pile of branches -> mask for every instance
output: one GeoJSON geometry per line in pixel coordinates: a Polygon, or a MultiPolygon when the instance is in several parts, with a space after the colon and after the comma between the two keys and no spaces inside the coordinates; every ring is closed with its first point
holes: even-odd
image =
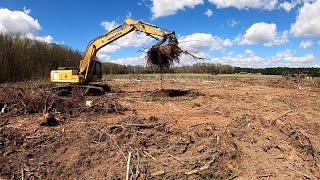
{"type": "Polygon", "coordinates": [[[0,117],[13,117],[25,115],[29,115],[41,113],[48,113],[60,115],[66,117],[75,117],[85,112],[88,113],[98,113],[102,114],[115,113],[122,113],[125,109],[116,101],[112,99],[108,98],[100,98],[96,100],[91,100],[92,102],[89,106],[86,104],[87,100],[86,97],[75,93],[67,97],[63,97],[58,95],[57,93],[53,93],[50,89],[36,88],[13,87],[11,88],[1,88],[0,97],[0,117]]]}

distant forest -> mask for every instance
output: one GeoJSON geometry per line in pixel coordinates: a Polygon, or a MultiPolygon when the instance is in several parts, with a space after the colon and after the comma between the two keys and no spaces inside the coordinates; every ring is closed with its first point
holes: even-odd
{"type": "Polygon", "coordinates": [[[43,42],[31,40],[23,37],[19,35],[8,35],[0,34],[0,83],[7,82],[30,80],[43,79],[49,79],[50,70],[55,69],[60,66],[72,66],[77,67],[82,56],[80,52],[65,46],[52,43],[53,44],[48,44],[43,42]]]}
{"type": "MultiPolygon", "coordinates": [[[[320,68],[291,68],[285,67],[263,68],[247,68],[235,67],[228,65],[219,64],[205,63],[199,63],[188,66],[184,66],[174,67],[166,71],[166,73],[196,73],[219,74],[230,74],[249,73],[253,74],[274,75],[288,75],[293,76],[297,75],[302,74],[314,77],[320,77],[320,68]]],[[[105,74],[142,74],[153,73],[157,72],[155,68],[140,66],[122,65],[111,63],[103,63],[103,69],[105,74]]]]}
{"type": "MultiPolygon", "coordinates": [[[[78,67],[80,60],[82,59],[83,53],[72,49],[66,46],[53,43],[49,44],[42,42],[31,40],[18,35],[8,35],[0,34],[0,83],[7,82],[23,81],[27,80],[48,79],[49,81],[50,71],[62,66],[67,67],[78,67]]],[[[320,77],[320,68],[288,68],[284,67],[270,68],[245,68],[235,67],[228,65],[204,63],[200,63],[188,66],[182,66],[174,67],[166,71],[166,73],[198,73],[221,74],[252,73],[258,73],[268,75],[279,75],[288,74],[290,75],[303,74],[315,77],[320,77]]],[[[103,63],[103,70],[104,74],[138,74],[157,73],[156,69],[150,67],[138,66],[122,65],[111,63],[103,63]]]]}

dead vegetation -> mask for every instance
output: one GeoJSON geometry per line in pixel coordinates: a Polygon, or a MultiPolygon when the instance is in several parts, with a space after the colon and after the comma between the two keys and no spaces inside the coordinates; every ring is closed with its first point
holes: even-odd
{"type": "Polygon", "coordinates": [[[46,86],[30,87],[26,85],[22,87],[14,86],[3,87],[0,92],[0,103],[5,112],[0,114],[0,177],[4,179],[167,179],[259,179],[263,178],[280,179],[320,179],[320,140],[318,135],[320,130],[318,87],[309,82],[307,86],[302,86],[307,82],[302,82],[300,89],[283,82],[280,88],[281,79],[223,79],[215,78],[209,82],[205,79],[183,79],[166,82],[176,89],[181,89],[181,85],[193,90],[184,91],[182,96],[173,97],[169,95],[172,91],[165,92],[165,96],[156,96],[167,100],[162,102],[143,99],[144,94],[149,93],[157,86],[157,82],[142,79],[133,83],[111,81],[109,85],[124,90],[99,97],[88,97],[75,94],[65,97],[58,96],[48,90],[46,86]]]}
{"type": "Polygon", "coordinates": [[[80,91],[74,91],[72,95],[66,96],[60,96],[59,93],[52,93],[51,88],[39,87],[35,88],[21,87],[2,87],[0,94],[0,104],[2,112],[0,115],[0,117],[15,117],[24,115],[43,114],[49,114],[65,118],[75,117],[85,112],[90,114],[91,113],[100,114],[117,113],[121,113],[126,109],[113,99],[107,97],[103,98],[97,97],[91,97],[83,96],[80,91]]]}
{"type": "Polygon", "coordinates": [[[183,131],[173,128],[167,123],[154,116],[148,118],[144,118],[136,114],[123,119],[117,123],[104,125],[88,122],[84,124],[76,124],[68,126],[70,129],[65,132],[58,130],[39,130],[32,135],[17,133],[11,128],[7,128],[1,129],[1,151],[3,155],[0,162],[10,162],[5,164],[1,164],[1,176],[7,178],[54,178],[89,178],[90,176],[84,172],[86,171],[98,173],[101,167],[105,167],[102,174],[92,174],[91,177],[97,178],[108,177],[112,179],[123,179],[127,176],[130,179],[147,179],[152,178],[156,179],[171,178],[197,178],[195,177],[224,179],[236,177],[238,172],[236,162],[241,153],[234,144],[232,138],[228,137],[216,130],[214,125],[207,124],[194,127],[187,131],[183,131]],[[65,156],[71,152],[76,155],[68,161],[64,160],[65,156]],[[77,135],[71,132],[81,127],[82,131],[77,131],[77,135]],[[128,167],[128,174],[124,173],[128,167]]]}

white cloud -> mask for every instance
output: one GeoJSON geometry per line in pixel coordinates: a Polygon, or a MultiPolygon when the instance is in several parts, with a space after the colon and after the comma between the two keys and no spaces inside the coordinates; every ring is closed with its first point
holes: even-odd
{"type": "Polygon", "coordinates": [[[146,64],[146,62],[145,55],[143,54],[139,56],[127,57],[123,58],[119,58],[111,59],[113,58],[108,59],[108,62],[120,64],[125,65],[138,65],[145,66],[146,64]]]}
{"type": "Polygon", "coordinates": [[[103,21],[102,23],[101,21],[101,26],[103,26],[103,27],[106,31],[110,31],[120,25],[117,23],[115,22],[117,21],[103,21]]]}
{"type": "Polygon", "coordinates": [[[211,58],[209,62],[215,63],[219,63],[228,64],[233,66],[250,67],[275,67],[280,66],[295,67],[312,66],[309,64],[313,62],[315,58],[313,54],[308,54],[304,56],[296,56],[294,52],[292,50],[288,50],[281,52],[279,52],[272,56],[267,57],[263,57],[255,54],[252,50],[248,49],[242,54],[243,53],[237,54],[228,54],[224,56],[220,57],[211,58]]]}
{"type": "Polygon", "coordinates": [[[232,19],[229,24],[231,27],[234,27],[239,24],[239,22],[233,19],[232,19]]]}
{"type": "Polygon", "coordinates": [[[256,55],[252,50],[248,49],[246,49],[245,52],[245,54],[249,56],[250,57],[252,57],[256,55]]]}
{"type": "Polygon", "coordinates": [[[205,2],[202,0],[153,0],[151,10],[153,15],[152,16],[154,19],[159,17],[171,15],[175,14],[178,10],[183,10],[186,8],[193,8],[197,5],[203,4],[205,2]]]}
{"type": "Polygon", "coordinates": [[[286,62],[299,63],[308,63],[312,62],[315,58],[313,54],[309,54],[304,56],[295,56],[294,52],[291,50],[285,50],[287,51],[279,52],[275,55],[275,58],[278,60],[282,60],[286,62]]]}
{"type": "Polygon", "coordinates": [[[31,11],[32,10],[24,8],[24,11],[12,11],[8,9],[4,8],[0,8],[0,33],[7,33],[18,34],[22,35],[31,39],[37,40],[45,42],[50,43],[54,40],[51,36],[38,36],[38,32],[42,29],[38,21],[29,15],[31,11]]]}
{"type": "Polygon", "coordinates": [[[41,41],[47,43],[52,43],[53,42],[53,38],[49,35],[47,36],[37,36],[32,38],[31,36],[31,39],[36,39],[34,40],[41,41]]]}
{"type": "Polygon", "coordinates": [[[291,9],[295,7],[296,5],[296,4],[292,2],[293,3],[288,2],[284,2],[280,4],[280,7],[284,9],[284,10],[288,12],[292,10],[291,9]]]}
{"type": "Polygon", "coordinates": [[[289,41],[288,40],[288,33],[289,32],[285,31],[281,34],[277,33],[277,28],[276,24],[270,24],[262,22],[258,23],[256,23],[247,29],[245,35],[241,37],[236,38],[236,42],[238,42],[238,44],[249,44],[247,45],[256,44],[263,44],[266,46],[279,45],[284,44],[289,41]]]}
{"type": "Polygon", "coordinates": [[[208,9],[205,11],[205,15],[209,17],[211,17],[213,15],[213,11],[209,9],[208,9]]]}
{"type": "Polygon", "coordinates": [[[31,9],[27,9],[25,6],[23,9],[23,12],[26,14],[30,14],[31,13],[31,9]]]}
{"type": "Polygon", "coordinates": [[[320,36],[320,9],[320,0],[318,0],[313,3],[307,3],[309,2],[304,3],[303,7],[300,9],[295,23],[291,26],[291,32],[296,36],[320,36]]]}
{"type": "MultiPolygon", "coordinates": [[[[146,45],[152,42],[152,38],[151,38],[145,34],[142,33],[132,32],[128,34],[115,41],[101,49],[98,53],[97,55],[99,59],[103,60],[101,61],[107,60],[108,57],[109,59],[109,54],[117,51],[125,47],[140,47],[144,45],[146,45]]],[[[103,21],[101,24],[107,32],[119,26],[119,24],[117,22],[113,21],[103,21]]]]}
{"type": "Polygon", "coordinates": [[[231,47],[233,44],[232,40],[228,39],[223,39],[216,36],[211,35],[213,34],[201,33],[195,33],[190,35],[182,37],[179,40],[179,44],[182,49],[192,52],[197,52],[204,49],[215,50],[219,50],[223,49],[227,47],[231,47]]]}
{"type": "MultiPolygon", "coordinates": [[[[188,55],[182,54],[180,57],[180,63],[175,65],[191,65],[197,63],[218,63],[232,65],[232,66],[249,67],[261,68],[266,67],[310,67],[316,65],[311,63],[313,63],[315,58],[313,54],[307,54],[303,56],[298,56],[291,50],[287,50],[280,52],[278,52],[274,55],[266,57],[259,56],[253,51],[247,48],[244,53],[240,53],[236,54],[231,52],[226,53],[220,57],[213,57],[209,54],[205,52],[201,51],[195,52],[192,54],[198,57],[205,58],[202,60],[196,60],[192,57],[188,55]]],[[[145,54],[140,55],[131,57],[119,58],[114,59],[110,58],[107,60],[110,62],[127,65],[139,65],[146,66],[145,54]]]]}
{"type": "Polygon", "coordinates": [[[238,9],[246,9],[251,8],[262,9],[273,10],[276,6],[278,2],[278,0],[207,0],[210,2],[214,4],[219,8],[223,8],[234,7],[238,9]]]}
{"type": "Polygon", "coordinates": [[[305,40],[307,41],[301,41],[300,45],[299,46],[299,47],[304,49],[308,49],[312,46],[313,42],[309,40],[305,40]]]}
{"type": "Polygon", "coordinates": [[[279,7],[283,9],[288,12],[289,12],[294,8],[299,5],[303,4],[304,3],[311,3],[315,1],[316,0],[293,0],[289,1],[285,1],[279,4],[279,7]]]}
{"type": "Polygon", "coordinates": [[[34,19],[26,13],[22,11],[13,11],[6,9],[0,9],[0,32],[5,33],[13,33],[30,34],[34,34],[40,30],[41,28],[40,24],[39,24],[38,20],[34,19]]]}

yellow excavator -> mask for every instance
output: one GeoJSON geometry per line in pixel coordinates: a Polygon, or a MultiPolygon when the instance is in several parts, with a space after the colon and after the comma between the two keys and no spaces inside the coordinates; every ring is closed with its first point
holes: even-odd
{"type": "Polygon", "coordinates": [[[59,67],[58,70],[51,70],[51,82],[63,84],[63,85],[57,87],[57,89],[62,89],[76,87],[82,88],[88,91],[95,92],[95,94],[103,94],[108,86],[101,81],[102,79],[101,62],[98,61],[96,57],[97,52],[102,48],[120,38],[123,37],[133,31],[141,32],[160,41],[155,45],[160,45],[164,43],[168,40],[168,43],[173,43],[177,44],[178,42],[174,31],[170,31],[162,29],[157,26],[151,24],[136,20],[130,19],[126,19],[123,24],[104,34],[92,40],[89,44],[84,55],[84,59],[80,61],[79,68],[67,67],[59,67]]]}

